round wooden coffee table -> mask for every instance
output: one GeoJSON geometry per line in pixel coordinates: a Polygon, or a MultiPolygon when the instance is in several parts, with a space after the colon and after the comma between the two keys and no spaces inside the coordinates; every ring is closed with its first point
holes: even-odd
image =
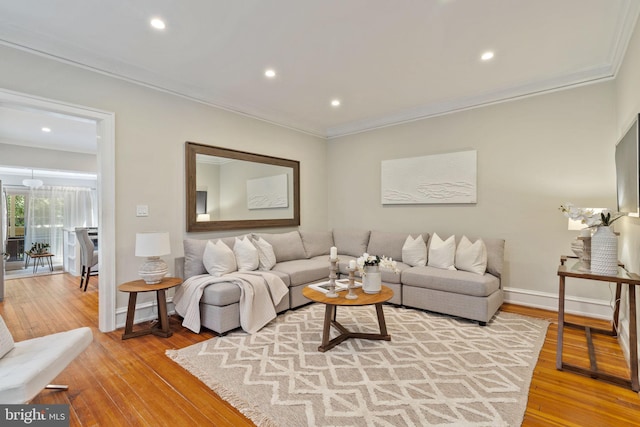
{"type": "Polygon", "coordinates": [[[307,286],[302,291],[303,296],[315,302],[325,304],[325,313],[323,331],[322,342],[318,349],[321,353],[329,350],[349,338],[355,338],[373,340],[382,340],[391,341],[391,336],[387,333],[382,304],[393,297],[393,291],[389,288],[383,285],[381,291],[376,294],[367,294],[363,292],[362,288],[357,288],[355,292],[358,298],[353,300],[345,298],[346,291],[340,292],[336,298],[329,298],[323,293],[307,286]],[[364,306],[366,305],[375,305],[380,330],[380,334],[369,333],[353,332],[348,330],[336,320],[337,306],[364,306]],[[330,328],[332,324],[341,334],[330,340],[330,328]]]}

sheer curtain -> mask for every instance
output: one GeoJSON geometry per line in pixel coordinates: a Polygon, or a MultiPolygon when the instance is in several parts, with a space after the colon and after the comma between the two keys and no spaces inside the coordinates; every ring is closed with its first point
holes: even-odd
{"type": "Polygon", "coordinates": [[[25,242],[25,251],[28,251],[33,243],[50,243],[50,253],[54,254],[54,262],[63,262],[64,229],[78,227],[97,227],[98,212],[97,207],[97,195],[94,189],[79,187],[59,187],[43,186],[38,188],[32,188],[29,193],[25,242]]]}

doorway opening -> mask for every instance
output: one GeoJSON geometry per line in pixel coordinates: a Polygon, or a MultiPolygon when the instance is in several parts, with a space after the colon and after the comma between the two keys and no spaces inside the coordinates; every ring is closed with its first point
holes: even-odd
{"type": "MultiPolygon", "coordinates": [[[[97,193],[99,201],[98,222],[98,232],[100,239],[99,261],[100,265],[98,323],[100,331],[107,332],[115,330],[116,324],[115,301],[116,292],[115,279],[115,122],[115,113],[97,110],[93,108],[75,105],[64,102],[16,92],[0,88],[0,107],[10,107],[25,110],[36,110],[48,113],[53,117],[61,114],[93,121],[96,125],[96,136],[98,140],[97,157],[97,193]]],[[[0,301],[4,294],[4,283],[0,283],[0,301]]]]}

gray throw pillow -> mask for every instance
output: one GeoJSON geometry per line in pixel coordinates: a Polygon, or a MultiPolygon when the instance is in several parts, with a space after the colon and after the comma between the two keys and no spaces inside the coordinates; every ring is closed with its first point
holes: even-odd
{"type": "Polygon", "coordinates": [[[276,261],[279,262],[302,259],[306,259],[307,257],[299,232],[297,230],[292,232],[282,233],[276,233],[272,234],[268,233],[254,233],[254,240],[261,237],[272,245],[276,257],[276,261]]]}
{"type": "Polygon", "coordinates": [[[340,254],[358,257],[367,251],[367,246],[369,241],[370,231],[368,230],[358,230],[352,229],[348,230],[344,229],[333,229],[334,246],[338,248],[338,254],[340,254]]]}
{"type": "Polygon", "coordinates": [[[300,231],[300,233],[305,251],[308,258],[323,255],[329,255],[330,249],[334,245],[332,233],[327,231],[300,231]]]}
{"type": "Polygon", "coordinates": [[[207,273],[206,269],[203,262],[203,256],[208,240],[188,239],[184,239],[183,246],[184,244],[184,254],[185,258],[184,271],[185,279],[193,276],[207,273]]]}

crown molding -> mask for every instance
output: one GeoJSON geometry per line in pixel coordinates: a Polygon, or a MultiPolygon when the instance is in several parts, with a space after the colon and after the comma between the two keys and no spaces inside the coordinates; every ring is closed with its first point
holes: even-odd
{"type": "Polygon", "coordinates": [[[621,8],[620,14],[618,18],[618,27],[622,29],[618,32],[618,37],[614,42],[610,50],[609,62],[612,66],[614,76],[616,77],[624,60],[625,55],[640,14],[640,2],[633,0],[627,0],[625,3],[625,7],[621,8]]]}
{"type": "Polygon", "coordinates": [[[353,122],[327,129],[327,138],[332,139],[415,121],[463,111],[548,93],[559,91],[608,80],[614,78],[611,66],[606,65],[601,67],[565,75],[539,82],[533,82],[479,95],[424,105],[409,109],[399,111],[393,114],[353,122]]]}

